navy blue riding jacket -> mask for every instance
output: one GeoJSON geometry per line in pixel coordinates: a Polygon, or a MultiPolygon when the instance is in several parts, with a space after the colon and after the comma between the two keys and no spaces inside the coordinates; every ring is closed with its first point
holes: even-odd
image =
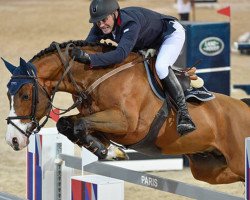
{"type": "Polygon", "coordinates": [[[170,25],[174,23],[169,23],[169,21],[177,20],[176,18],[158,13],[145,8],[137,7],[128,7],[120,10],[119,14],[113,34],[104,34],[95,23],[85,41],[92,42],[96,42],[102,39],[110,39],[116,42],[118,45],[116,49],[109,52],[104,53],[90,54],[91,66],[95,68],[99,66],[107,66],[112,64],[121,63],[129,54],[133,50],[138,50],[152,48],[158,49],[163,41],[164,37],[174,32],[176,30],[170,25]]]}

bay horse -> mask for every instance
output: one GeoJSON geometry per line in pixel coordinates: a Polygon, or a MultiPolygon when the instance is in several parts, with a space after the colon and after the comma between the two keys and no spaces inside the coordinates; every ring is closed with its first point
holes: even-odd
{"type": "MultiPolygon", "coordinates": [[[[38,127],[41,119],[48,114],[51,108],[51,102],[55,92],[60,91],[72,94],[75,105],[79,109],[79,114],[61,118],[61,124],[66,124],[70,128],[67,136],[73,141],[75,132],[79,129],[82,136],[94,136],[102,142],[96,144],[94,148],[110,145],[109,140],[127,146],[137,144],[145,138],[156,115],[163,103],[152,91],[147,80],[145,69],[140,54],[133,52],[122,63],[104,68],[90,70],[88,66],[72,61],[71,69],[65,69],[61,56],[53,44],[37,54],[27,63],[21,59],[20,66],[16,67],[5,61],[6,65],[13,75],[8,85],[9,89],[8,93],[11,109],[7,119],[8,123],[6,138],[7,143],[16,150],[20,150],[27,146],[31,132],[38,127]],[[133,65],[119,72],[92,87],[95,82],[118,67],[131,64],[133,65]],[[79,91],[88,91],[88,94],[82,92],[83,101],[76,103],[79,99],[79,91]],[[64,72],[69,70],[72,78],[64,72]]],[[[205,102],[196,102],[188,103],[188,108],[191,116],[196,125],[197,129],[191,133],[181,136],[176,132],[176,112],[172,107],[163,125],[159,128],[159,132],[153,145],[159,150],[159,154],[174,155],[186,154],[189,159],[191,171],[195,179],[207,182],[211,184],[224,184],[244,180],[245,171],[244,166],[244,139],[250,135],[250,99],[238,100],[222,94],[214,93],[215,99],[205,102]]],[[[83,42],[72,42],[88,53],[101,53],[107,51],[110,47],[98,44],[94,45],[83,42]]],[[[67,42],[60,44],[61,53],[67,53],[67,42]]],[[[59,132],[63,132],[63,127],[58,126],[59,132]]],[[[79,141],[74,141],[80,145],[79,141]]],[[[42,124],[46,123],[46,119],[42,124]]]]}

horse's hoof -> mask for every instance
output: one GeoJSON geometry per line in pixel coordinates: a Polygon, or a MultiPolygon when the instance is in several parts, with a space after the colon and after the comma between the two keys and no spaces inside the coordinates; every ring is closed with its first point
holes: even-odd
{"type": "Polygon", "coordinates": [[[109,149],[108,147],[108,151],[107,155],[106,160],[129,160],[129,157],[124,150],[119,147],[112,145],[110,145],[109,149]]]}
{"type": "Polygon", "coordinates": [[[127,154],[122,148],[119,147],[115,149],[116,155],[117,155],[115,159],[118,160],[129,160],[129,156],[127,154]]]}

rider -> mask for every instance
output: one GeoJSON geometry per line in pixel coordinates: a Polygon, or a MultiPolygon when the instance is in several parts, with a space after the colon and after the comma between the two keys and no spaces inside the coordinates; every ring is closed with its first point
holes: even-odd
{"type": "Polygon", "coordinates": [[[92,0],[89,10],[90,12],[90,18],[89,22],[94,24],[86,40],[89,42],[96,42],[102,39],[111,39],[119,44],[116,49],[105,53],[89,54],[77,48],[73,48],[71,52],[71,57],[75,57],[75,60],[82,63],[89,64],[90,69],[95,69],[113,64],[121,63],[129,54],[132,50],[136,50],[153,48],[158,50],[158,54],[156,62],[156,70],[164,89],[165,93],[168,93],[175,102],[178,108],[177,117],[177,130],[181,135],[195,130],[195,124],[193,123],[188,111],[183,91],[178,80],[175,75],[171,67],[177,59],[183,46],[185,39],[185,30],[175,17],[165,15],[140,7],[129,7],[121,9],[120,8],[117,0],[92,0]]]}

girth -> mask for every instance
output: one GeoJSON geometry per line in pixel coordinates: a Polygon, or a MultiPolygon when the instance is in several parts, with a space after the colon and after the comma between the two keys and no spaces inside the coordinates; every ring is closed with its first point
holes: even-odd
{"type": "Polygon", "coordinates": [[[162,126],[166,120],[166,119],[168,116],[170,108],[170,103],[168,99],[166,99],[163,103],[162,107],[160,109],[155,116],[155,117],[145,138],[144,138],[139,142],[135,144],[126,146],[128,148],[130,148],[145,154],[148,155],[157,155],[161,154],[161,151],[155,144],[158,134],[162,126]]]}

